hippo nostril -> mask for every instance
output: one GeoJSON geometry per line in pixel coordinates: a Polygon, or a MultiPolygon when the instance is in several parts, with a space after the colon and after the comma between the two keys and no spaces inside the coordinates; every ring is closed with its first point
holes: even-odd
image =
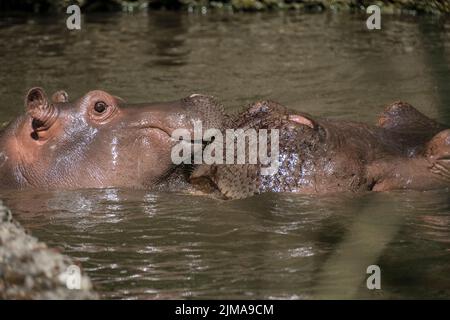
{"type": "Polygon", "coordinates": [[[39,141],[39,137],[37,132],[35,131],[33,131],[30,135],[32,139],[37,141],[38,139],[39,141]]]}
{"type": "Polygon", "coordinates": [[[44,122],[38,119],[33,119],[32,122],[32,126],[33,130],[36,130],[44,126],[44,122]]]}

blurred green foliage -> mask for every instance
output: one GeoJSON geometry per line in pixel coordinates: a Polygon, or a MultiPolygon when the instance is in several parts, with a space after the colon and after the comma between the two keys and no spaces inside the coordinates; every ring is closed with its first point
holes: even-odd
{"type": "Polygon", "coordinates": [[[0,0],[0,11],[55,12],[62,12],[69,4],[79,4],[83,12],[96,12],[129,11],[152,9],[164,9],[173,10],[188,9],[193,10],[205,8],[226,9],[237,11],[289,10],[296,10],[308,12],[318,12],[326,10],[341,11],[345,10],[356,11],[362,10],[372,4],[376,4],[380,6],[385,13],[407,13],[450,14],[450,0],[0,0]]]}

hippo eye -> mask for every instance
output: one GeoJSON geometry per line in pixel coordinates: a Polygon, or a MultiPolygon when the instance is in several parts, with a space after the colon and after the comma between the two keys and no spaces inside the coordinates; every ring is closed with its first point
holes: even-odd
{"type": "Polygon", "coordinates": [[[109,121],[115,115],[118,110],[118,108],[115,101],[111,99],[105,100],[94,100],[92,105],[88,108],[87,113],[88,117],[92,120],[98,124],[103,124],[109,121]]]}
{"type": "Polygon", "coordinates": [[[94,106],[94,110],[98,113],[100,114],[105,112],[107,108],[107,104],[105,102],[101,101],[97,102],[96,102],[94,106]]]}

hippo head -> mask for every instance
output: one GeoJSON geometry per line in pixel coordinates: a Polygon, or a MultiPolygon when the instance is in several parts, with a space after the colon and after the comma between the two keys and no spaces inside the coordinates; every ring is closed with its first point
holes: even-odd
{"type": "Polygon", "coordinates": [[[178,142],[170,136],[175,129],[183,128],[193,133],[194,121],[201,121],[208,126],[217,126],[222,114],[221,108],[211,97],[194,95],[179,101],[164,103],[127,104],[123,100],[103,91],[91,91],[76,101],[69,102],[66,93],[62,91],[55,93],[50,101],[41,88],[32,88],[25,97],[26,114],[18,118],[5,129],[0,138],[0,153],[2,157],[0,164],[1,185],[22,188],[30,187],[43,188],[89,188],[114,187],[150,188],[161,184],[179,169],[171,160],[171,149],[178,142]]]}

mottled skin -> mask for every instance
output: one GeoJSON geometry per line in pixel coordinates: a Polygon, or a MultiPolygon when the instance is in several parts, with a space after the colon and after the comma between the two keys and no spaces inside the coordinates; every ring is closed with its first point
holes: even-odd
{"type": "Polygon", "coordinates": [[[22,189],[27,188],[61,189],[118,187],[154,189],[167,187],[173,189],[177,186],[181,188],[185,179],[190,172],[179,166],[175,166],[170,158],[172,146],[176,143],[171,137],[172,130],[183,127],[192,133],[193,121],[201,120],[207,126],[220,126],[222,119],[221,108],[209,97],[194,95],[178,101],[163,103],[129,104],[103,91],[92,91],[74,102],[69,102],[65,91],[56,92],[49,101],[41,88],[32,88],[26,96],[25,102],[26,112],[10,123],[0,134],[0,188],[22,189]]]}
{"type": "Polygon", "coordinates": [[[322,119],[315,119],[308,115],[289,110],[281,105],[268,101],[263,101],[255,104],[234,118],[228,126],[233,128],[280,129],[280,165],[277,174],[264,176],[260,174],[261,165],[240,164],[226,165],[200,165],[191,176],[192,183],[205,192],[217,194],[225,198],[241,198],[264,192],[291,192],[313,194],[348,191],[383,191],[397,189],[412,189],[423,190],[450,187],[450,131],[447,127],[428,118],[406,103],[398,102],[388,106],[381,116],[376,126],[357,122],[322,119]]]}

